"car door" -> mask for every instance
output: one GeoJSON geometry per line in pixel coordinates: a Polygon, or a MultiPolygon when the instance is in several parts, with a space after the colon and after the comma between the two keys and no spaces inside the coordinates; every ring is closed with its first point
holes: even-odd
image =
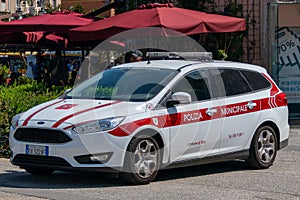
{"type": "Polygon", "coordinates": [[[239,70],[234,68],[216,68],[209,71],[214,80],[215,84],[218,89],[218,97],[220,106],[220,110],[223,118],[223,124],[221,140],[220,153],[227,153],[239,151],[243,150],[246,143],[252,136],[256,129],[260,116],[260,102],[259,98],[255,92],[253,92],[251,87],[246,80],[239,70]]]}
{"type": "Polygon", "coordinates": [[[221,136],[222,120],[217,112],[216,108],[219,106],[217,101],[211,98],[211,85],[206,70],[193,70],[188,72],[171,87],[171,94],[175,94],[179,92],[183,92],[189,94],[191,97],[191,103],[185,104],[180,104],[167,108],[168,115],[167,120],[170,130],[170,162],[187,161],[185,160],[195,159],[219,153],[220,141],[221,136]]]}

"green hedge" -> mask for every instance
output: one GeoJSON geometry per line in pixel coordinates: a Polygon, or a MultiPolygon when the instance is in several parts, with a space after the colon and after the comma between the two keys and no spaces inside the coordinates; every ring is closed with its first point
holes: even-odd
{"type": "Polygon", "coordinates": [[[47,88],[45,84],[42,83],[38,84],[34,81],[25,81],[20,85],[15,85],[7,87],[8,86],[0,86],[0,108],[1,106],[0,113],[0,156],[4,157],[8,157],[10,153],[8,141],[9,129],[13,116],[17,114],[25,111],[37,105],[42,103],[56,98],[62,94],[66,88],[62,87],[58,87],[47,88]]]}

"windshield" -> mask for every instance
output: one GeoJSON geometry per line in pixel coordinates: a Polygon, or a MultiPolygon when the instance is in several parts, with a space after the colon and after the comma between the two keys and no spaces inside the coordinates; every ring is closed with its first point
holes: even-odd
{"type": "Polygon", "coordinates": [[[166,85],[172,78],[178,74],[177,70],[164,69],[142,68],[132,68],[128,67],[126,68],[114,68],[106,70],[96,75],[79,85],[67,94],[65,98],[82,99],[112,100],[130,101],[139,102],[146,101],[151,99],[157,95],[166,85]]]}

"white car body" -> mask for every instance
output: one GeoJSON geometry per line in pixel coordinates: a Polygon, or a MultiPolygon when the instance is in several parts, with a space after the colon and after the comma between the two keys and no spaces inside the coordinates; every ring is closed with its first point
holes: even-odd
{"type": "Polygon", "coordinates": [[[133,138],[142,133],[154,133],[158,135],[160,147],[162,151],[160,169],[234,159],[238,158],[246,160],[249,156],[249,150],[256,130],[263,125],[269,125],[275,130],[278,140],[277,150],[287,145],[289,136],[288,113],[287,105],[284,101],[285,96],[272,80],[264,68],[254,65],[230,62],[207,62],[170,60],[158,61],[132,63],[120,66],[116,68],[146,68],[178,70],[178,74],[169,81],[159,93],[151,99],[144,102],[134,102],[118,100],[78,99],[59,98],[37,106],[22,114],[17,121],[17,125],[11,127],[9,141],[12,152],[11,159],[12,163],[21,167],[31,167],[50,168],[54,170],[74,170],[123,171],[126,158],[126,151],[133,138]],[[215,69],[219,67],[225,69],[233,69],[250,70],[262,74],[270,83],[271,87],[264,89],[239,95],[212,98],[208,100],[199,101],[176,105],[167,108],[161,105],[161,101],[176,82],[186,74],[194,70],[206,70],[215,69]],[[123,117],[119,124],[112,129],[103,131],[79,134],[74,130],[75,126],[100,119],[114,118],[123,117]],[[39,142],[38,134],[46,130],[57,131],[66,137],[61,142],[55,143],[45,141],[48,136],[43,137],[43,142],[39,142]],[[27,139],[23,136],[14,136],[18,130],[32,131],[38,129],[36,138],[27,139]],[[81,162],[78,162],[78,158],[83,158],[81,162]],[[52,158],[59,158],[53,162],[52,158]]]}

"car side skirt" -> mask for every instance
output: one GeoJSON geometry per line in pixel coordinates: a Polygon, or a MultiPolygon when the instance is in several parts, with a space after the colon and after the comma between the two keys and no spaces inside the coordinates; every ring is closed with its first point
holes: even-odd
{"type": "Polygon", "coordinates": [[[230,153],[214,156],[207,157],[196,159],[187,160],[175,162],[168,165],[164,165],[166,166],[161,169],[168,169],[184,167],[192,166],[196,165],[200,165],[204,164],[221,162],[234,160],[237,159],[242,160],[246,160],[249,156],[249,149],[246,150],[244,150],[236,152],[230,153]]]}
{"type": "Polygon", "coordinates": [[[287,138],[287,139],[280,142],[279,146],[279,150],[282,149],[288,145],[288,142],[289,138],[287,138]]]}

